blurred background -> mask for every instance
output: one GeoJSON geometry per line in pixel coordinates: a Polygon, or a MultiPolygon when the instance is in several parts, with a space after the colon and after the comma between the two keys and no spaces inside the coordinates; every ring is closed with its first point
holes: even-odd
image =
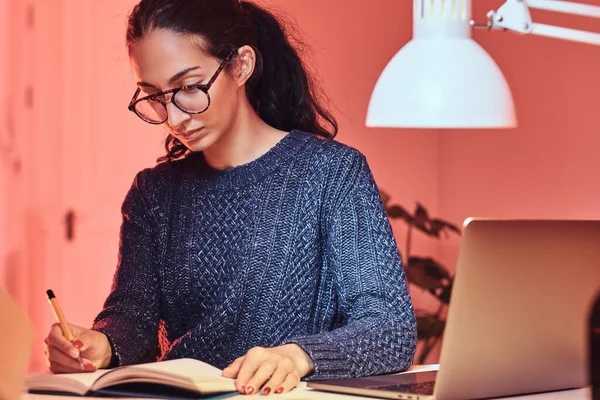
{"type": "MultiPolygon", "coordinates": [[[[45,369],[42,342],[54,320],[44,292],[51,287],[57,294],[67,317],[75,324],[89,327],[109,291],[116,263],[121,204],[137,170],[152,166],[163,151],[164,131],[144,123],[126,109],[135,87],[124,44],[126,16],[138,0],[0,0],[0,287],[7,289],[28,313],[37,331],[30,370],[45,369]]],[[[390,197],[390,201],[412,211],[419,201],[431,215],[460,227],[466,217],[547,218],[600,219],[600,47],[540,37],[476,30],[472,36],[497,62],[512,89],[519,125],[516,129],[474,130],[450,130],[366,128],[365,119],[371,93],[378,77],[392,56],[412,38],[412,0],[272,0],[257,2],[293,21],[293,31],[306,43],[305,58],[330,98],[330,105],[340,124],[339,140],[364,152],[379,185],[390,197]]],[[[413,232],[411,253],[433,258],[452,273],[458,252],[459,234],[437,239],[418,231],[413,232]]],[[[600,32],[600,21],[589,18],[538,12],[533,16],[547,23],[600,32]]],[[[411,284],[416,309],[437,311],[439,302],[432,293],[411,284]]],[[[487,11],[500,7],[502,0],[474,0],[473,19],[484,20],[487,11]]],[[[405,250],[407,224],[399,218],[391,220],[401,252],[405,250]]],[[[437,362],[438,352],[434,349],[426,361],[437,362]]],[[[582,0],[578,3],[600,5],[599,0],[582,0]]]]}

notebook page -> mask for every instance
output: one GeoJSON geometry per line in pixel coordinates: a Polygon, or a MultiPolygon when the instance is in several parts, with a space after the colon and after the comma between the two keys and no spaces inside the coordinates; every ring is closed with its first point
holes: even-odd
{"type": "Polygon", "coordinates": [[[221,376],[221,370],[206,363],[193,359],[181,359],[134,365],[116,368],[112,370],[96,382],[93,389],[98,389],[121,382],[125,380],[131,381],[133,379],[139,382],[139,378],[143,378],[148,381],[159,383],[170,383],[188,386],[190,382],[198,380],[203,381],[209,381],[230,380],[221,376]]]}
{"type": "Polygon", "coordinates": [[[97,379],[108,371],[106,370],[98,370],[93,372],[66,374],[54,374],[49,372],[29,374],[26,379],[25,385],[27,390],[48,391],[62,391],[76,393],[81,395],[85,394],[97,379]]]}

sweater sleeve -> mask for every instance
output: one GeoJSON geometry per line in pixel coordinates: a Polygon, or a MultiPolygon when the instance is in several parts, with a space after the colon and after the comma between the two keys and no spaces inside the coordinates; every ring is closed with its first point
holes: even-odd
{"type": "Polygon", "coordinates": [[[111,291],[102,310],[96,318],[92,328],[106,335],[111,345],[113,354],[110,366],[126,365],[148,361],[156,353],[158,345],[158,332],[160,317],[159,283],[158,276],[158,251],[156,231],[149,213],[147,202],[142,194],[143,176],[140,172],[136,177],[124,201],[122,208],[123,219],[120,234],[119,257],[111,291]]]}
{"type": "Polygon", "coordinates": [[[324,267],[330,269],[334,279],[334,285],[339,301],[339,312],[344,325],[331,331],[313,335],[292,338],[286,342],[296,343],[308,353],[314,362],[315,370],[306,380],[332,379],[373,375],[406,370],[412,363],[417,341],[415,316],[399,254],[392,230],[370,170],[362,154],[355,152],[340,182],[345,182],[337,195],[333,206],[324,220],[324,267]]]}

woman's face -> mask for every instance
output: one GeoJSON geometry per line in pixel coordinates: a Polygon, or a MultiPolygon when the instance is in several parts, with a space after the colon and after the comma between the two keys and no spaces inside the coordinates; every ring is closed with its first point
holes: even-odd
{"type": "MultiPolygon", "coordinates": [[[[142,90],[138,98],[161,91],[194,84],[207,84],[221,64],[221,60],[208,55],[199,48],[200,38],[167,30],[154,30],[130,47],[130,58],[133,69],[142,90]]],[[[191,151],[203,151],[218,141],[224,133],[230,131],[234,122],[239,99],[239,83],[232,79],[225,69],[218,76],[210,88],[210,107],[202,114],[189,114],[176,107],[171,101],[167,101],[167,120],[164,124],[170,134],[177,138],[191,151]]],[[[166,94],[166,100],[170,100],[172,94],[166,94]]]]}

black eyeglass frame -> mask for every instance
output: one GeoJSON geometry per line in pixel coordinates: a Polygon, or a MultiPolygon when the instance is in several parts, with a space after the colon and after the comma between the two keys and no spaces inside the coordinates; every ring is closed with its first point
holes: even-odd
{"type": "Polygon", "coordinates": [[[137,99],[136,99],[141,91],[141,87],[138,87],[131,100],[128,107],[128,110],[134,112],[139,118],[148,123],[156,125],[162,124],[168,120],[168,113],[163,121],[159,122],[148,119],[138,112],[135,107],[137,103],[148,100],[152,100],[161,103],[166,111],[167,105],[167,101],[158,99],[158,97],[173,93],[169,101],[182,111],[189,114],[200,114],[204,112],[209,108],[211,101],[209,90],[227,64],[233,57],[236,51],[232,51],[223,61],[211,78],[207,84],[199,84],[187,85],[176,88],[163,91],[137,99]],[[176,94],[183,89],[199,89],[206,94],[208,101],[207,105],[204,110],[198,112],[194,112],[187,110],[178,104],[175,99],[176,94]]]}

